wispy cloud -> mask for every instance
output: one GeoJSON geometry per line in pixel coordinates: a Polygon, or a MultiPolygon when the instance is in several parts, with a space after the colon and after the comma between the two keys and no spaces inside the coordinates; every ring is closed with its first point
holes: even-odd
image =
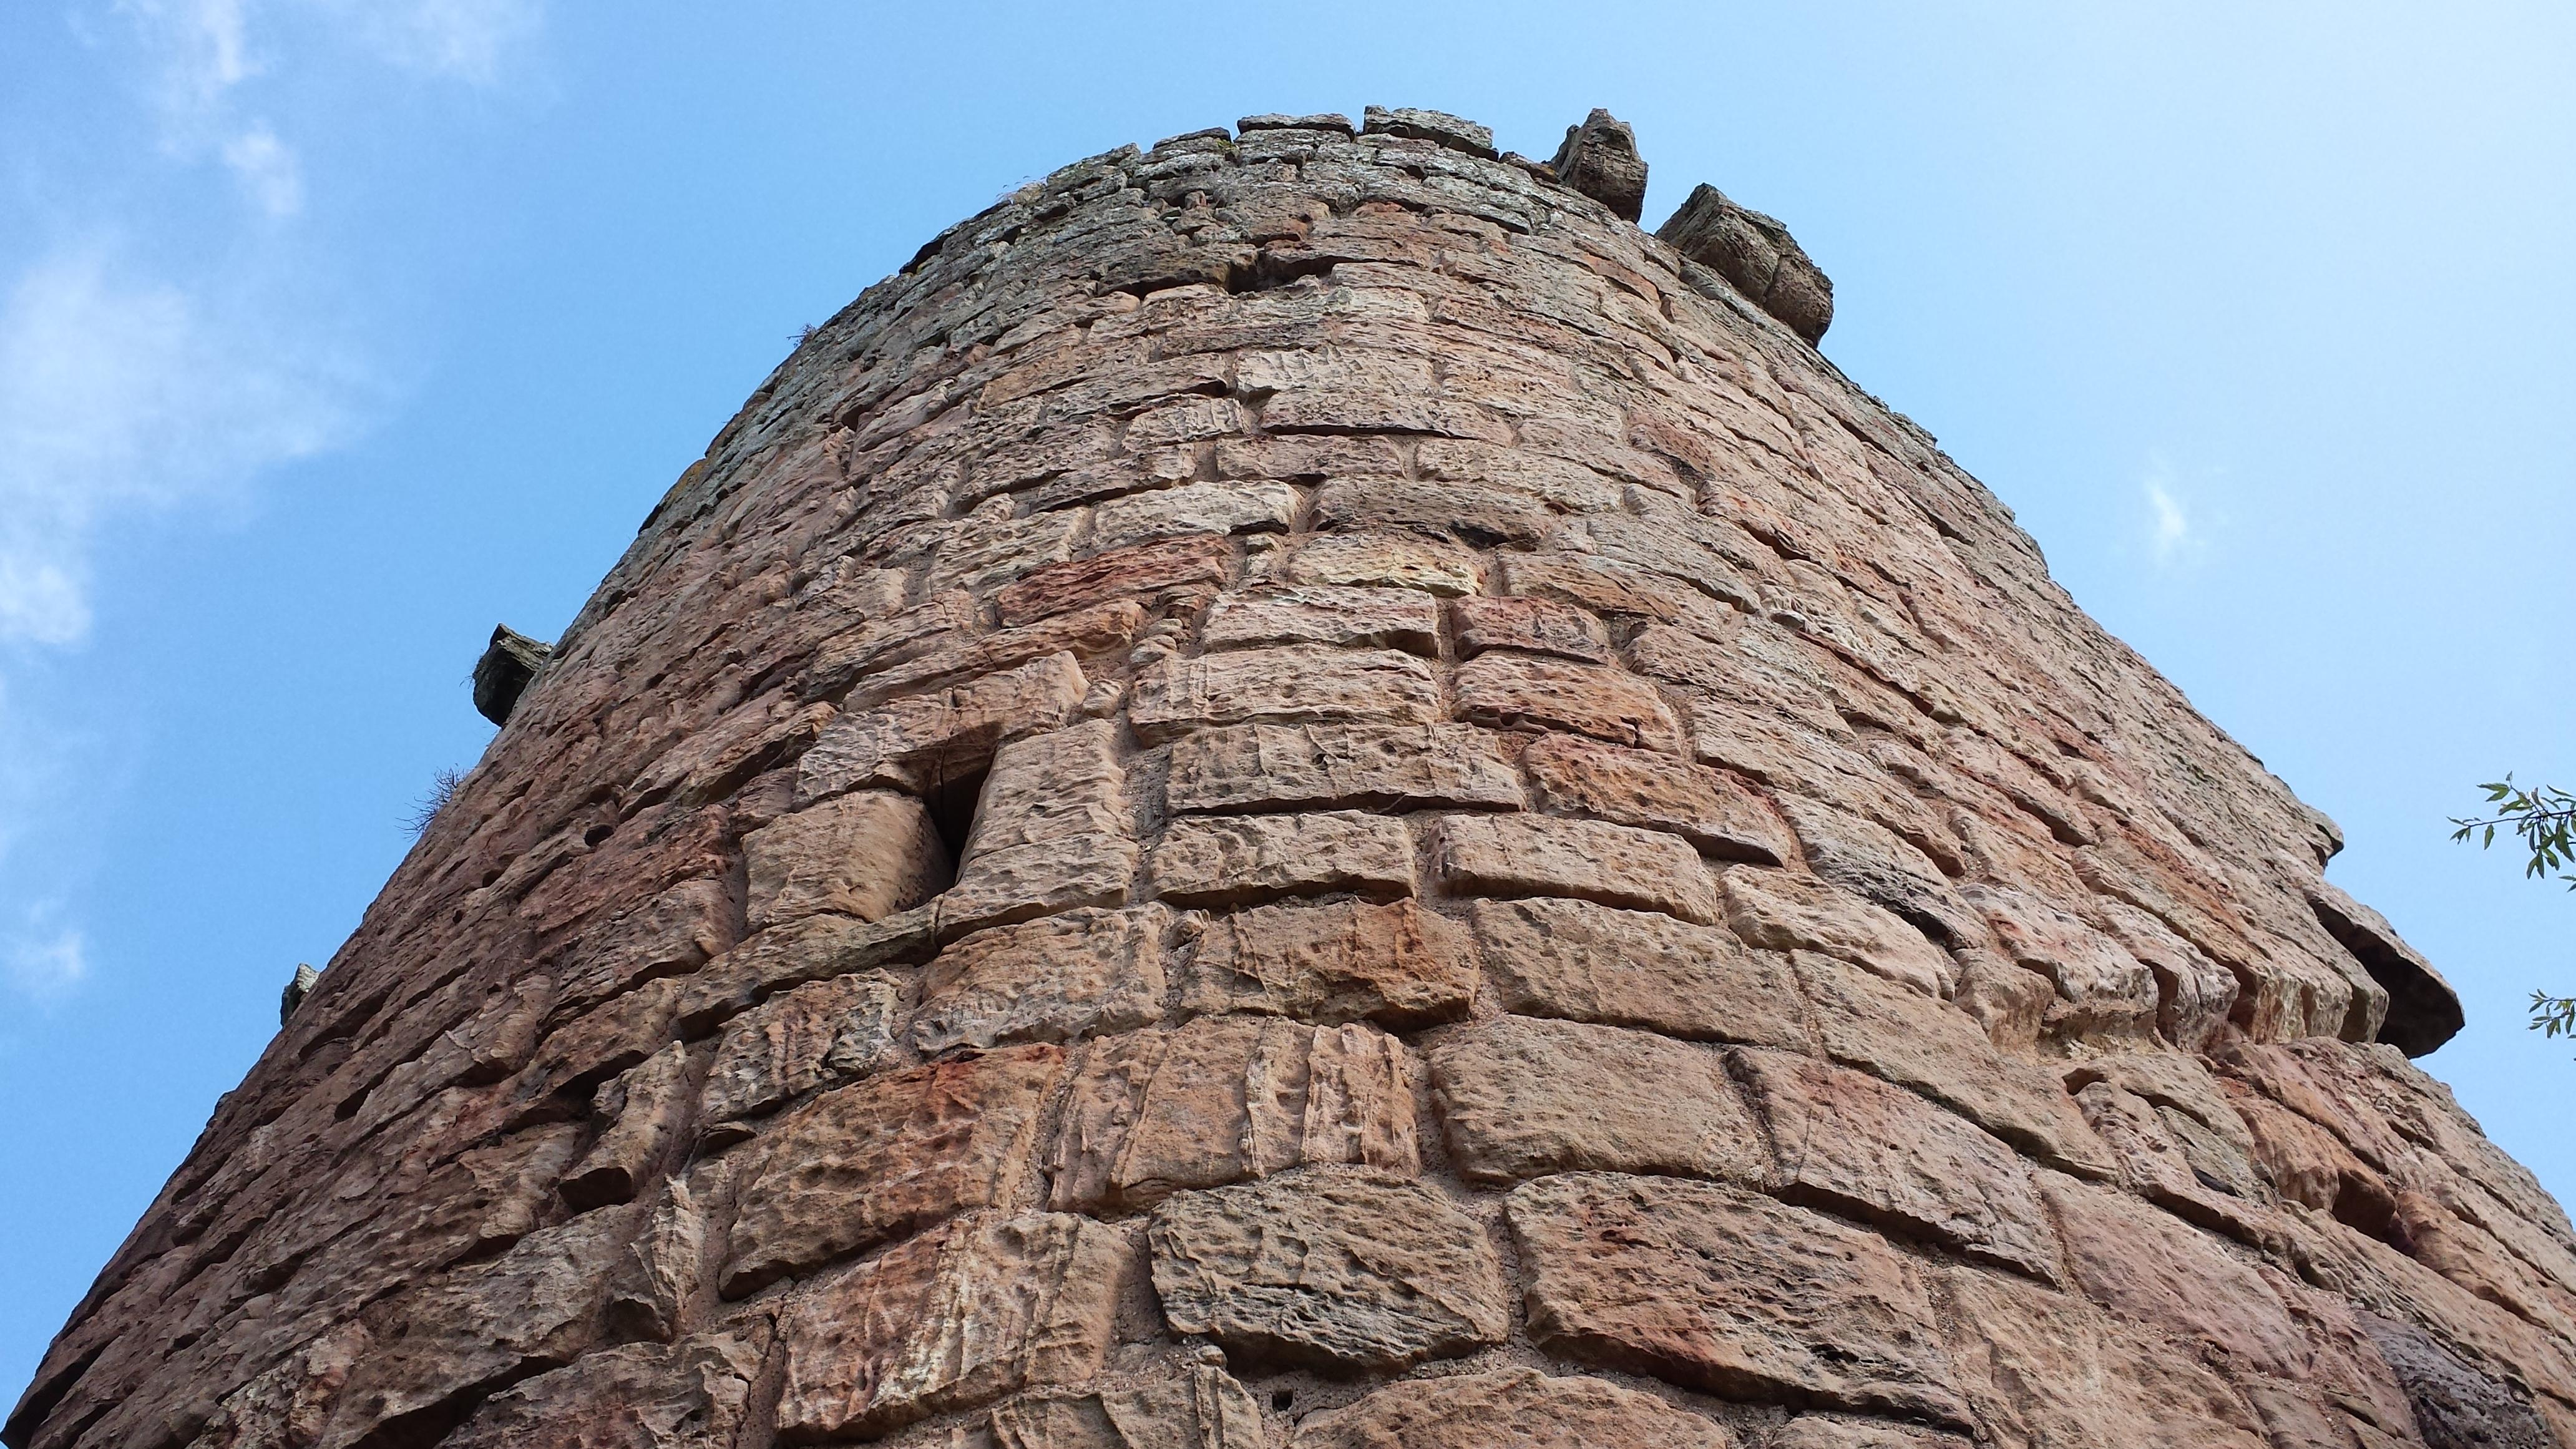
{"type": "Polygon", "coordinates": [[[37,912],[0,952],[0,968],[4,968],[9,983],[24,995],[40,1003],[54,1002],[71,993],[88,974],[86,940],[78,929],[55,926],[43,918],[45,913],[37,912]]]}
{"type": "Polygon", "coordinates": [[[2191,521],[2183,505],[2161,480],[2151,478],[2143,485],[2152,516],[2149,538],[2150,555],[2159,566],[2171,566],[2193,540],[2191,521]]]}

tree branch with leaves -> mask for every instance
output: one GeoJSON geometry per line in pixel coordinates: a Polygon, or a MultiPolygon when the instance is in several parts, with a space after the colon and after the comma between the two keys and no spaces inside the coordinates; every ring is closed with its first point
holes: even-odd
{"type": "MultiPolygon", "coordinates": [[[[2493,848],[2500,828],[2516,838],[2528,856],[2524,869],[2528,879],[2554,875],[2576,891],[2576,834],[2576,794],[2547,785],[2527,789],[2517,786],[2509,773],[2503,781],[2484,783],[2486,815],[2452,819],[2454,843],[2476,838],[2481,849],[2493,848]]],[[[2535,989],[2530,1004],[2532,1028],[2551,1038],[2576,1037],[2576,997],[2556,996],[2535,989]]]]}

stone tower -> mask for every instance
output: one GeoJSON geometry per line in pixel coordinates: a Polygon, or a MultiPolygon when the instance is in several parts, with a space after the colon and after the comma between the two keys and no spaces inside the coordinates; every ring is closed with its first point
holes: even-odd
{"type": "Polygon", "coordinates": [[[1265,117],[1075,164],[949,231],[805,341],[677,483],[514,704],[499,736],[96,1283],[0,1435],[19,1449],[721,1448],[873,1441],[998,1449],[1278,1449],[2576,1446],[2576,1237],[2558,1206],[2408,1060],[2457,1028],[2456,1002],[2380,918],[2321,879],[2338,833],[2069,601],[1999,502],[1815,352],[1831,291],[1780,225],[1705,190],[1656,238],[1630,222],[1645,173],[1623,126],[1596,115],[1543,167],[1453,117],[1265,117]]]}

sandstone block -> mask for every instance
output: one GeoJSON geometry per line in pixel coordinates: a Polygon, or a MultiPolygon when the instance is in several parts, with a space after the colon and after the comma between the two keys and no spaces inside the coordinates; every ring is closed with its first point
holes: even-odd
{"type": "Polygon", "coordinates": [[[1218,1449],[1270,1449],[1259,1402],[1223,1368],[1204,1363],[1158,1369],[1156,1376],[1120,1387],[1097,1388],[1089,1392],[1028,1395],[993,1410],[990,1426],[998,1449],[1218,1449]]]}
{"type": "Polygon", "coordinates": [[[1651,913],[1610,909],[1583,900],[1535,899],[1475,902],[1470,915],[1484,964],[1506,1010],[1526,1015],[1647,1028],[1669,1036],[1807,1049],[1811,1038],[1800,990],[1785,957],[1747,949],[1732,934],[1651,913]]]}
{"type": "Polygon", "coordinates": [[[2071,1275],[2083,1292],[2115,1313],[2183,1338],[2217,1345],[2234,1360],[2264,1374],[2295,1380],[2306,1378],[2311,1356],[2303,1333],[2262,1272],[2233,1255],[2220,1242],[2123,1194],[2044,1175],[2040,1187],[2063,1227],[2071,1275]]]}
{"type": "Polygon", "coordinates": [[[1767,1156],[1760,1132],[1714,1052],[1647,1033],[1569,1022],[1506,1016],[1443,1034],[1430,1052],[1434,1086],[1454,1165],[1469,1182],[1495,1186],[1557,1172],[1598,1170],[1760,1182],[1767,1156]]]}
{"type": "Polygon", "coordinates": [[[1477,973],[1464,929],[1406,899],[1376,905],[1363,901],[1283,902],[1219,916],[1193,917],[1184,930],[1195,931],[1196,944],[1181,975],[1180,1006],[1202,1016],[1253,1011],[1328,1024],[1365,1020],[1401,1030],[1466,1015],[1476,991],[1477,973]]]}
{"type": "Polygon", "coordinates": [[[1495,154],[1491,129],[1442,112],[1413,108],[1389,108],[1370,106],[1364,109],[1364,133],[1422,140],[1492,160],[1495,154]]]}
{"type": "Polygon", "coordinates": [[[570,1362],[592,1343],[607,1271],[633,1222],[627,1213],[605,1210],[530,1234],[498,1258],[456,1270],[408,1294],[387,1314],[369,1349],[351,1371],[319,1442],[328,1449],[352,1449],[379,1427],[455,1403],[487,1384],[570,1362]]]}
{"type": "Polygon", "coordinates": [[[1499,556],[1503,587],[1496,592],[1558,599],[1612,619],[1642,619],[1679,626],[1696,634],[1721,637],[1734,627],[1735,612],[1690,586],[1629,563],[1589,553],[1553,552],[1534,554],[1505,553],[1499,556]]]}
{"type": "Polygon", "coordinates": [[[1229,594],[1210,607],[1203,631],[1203,642],[1210,651],[1273,645],[1313,645],[1336,649],[1396,649],[1432,657],[1438,650],[1438,603],[1436,597],[1416,589],[1319,584],[1285,586],[1257,594],[1229,594]]]}
{"type": "Polygon", "coordinates": [[[1972,1441],[1953,1435],[1876,1420],[1864,1420],[1803,1414],[1791,1420],[1771,1442],[1772,1449],[1967,1449],[1972,1441]]]}
{"type": "Polygon", "coordinates": [[[1281,896],[1351,892],[1380,899],[1411,894],[1415,890],[1411,840],[1402,821],[1351,811],[1291,815],[1183,818],[1173,821],[1152,851],[1148,873],[1161,900],[1177,905],[1221,906],[1281,896]]]}
{"type": "Polygon", "coordinates": [[[1148,1231],[1154,1285],[1175,1331],[1209,1335],[1230,1349],[1250,1355],[1350,1369],[1392,1367],[1502,1341],[1509,1329],[1508,1295],[1499,1261],[1481,1226],[1430,1187],[1364,1172],[1315,1174],[1175,1197],[1156,1209],[1148,1231]]]}
{"type": "Polygon", "coordinates": [[[1570,896],[1604,904],[1660,911],[1706,925],[1720,919],[1716,895],[1697,853],[1677,836],[1600,822],[1529,816],[1449,816],[1440,822],[1435,863],[1444,886],[1457,895],[1570,896]]]}
{"type": "Polygon", "coordinates": [[[1976,1416],[1999,1443],[2022,1445],[2134,1445],[2146,1449],[2258,1449],[2268,1443],[2237,1394],[2208,1367],[2155,1335],[2128,1327],[2073,1298],[1993,1273],[1961,1268],[1950,1277],[1960,1339],[1956,1354],[1976,1416]]]}
{"type": "Polygon", "coordinates": [[[1461,725],[1255,724],[1192,732],[1173,742],[1166,800],[1174,812],[1343,808],[1402,810],[1441,807],[1519,809],[1527,802],[1518,776],[1491,733],[1461,725]]]}
{"type": "Polygon", "coordinates": [[[1660,754],[1615,748],[1568,736],[1550,736],[1534,742],[1523,754],[1523,762],[1547,810],[1594,815],[1617,823],[1668,831],[1682,836],[1704,853],[1723,859],[1777,865],[1795,857],[1788,830],[1760,796],[1727,773],[1660,754]]]}
{"type": "Polygon", "coordinates": [[[743,846],[750,883],[749,923],[756,930],[825,911],[875,922],[926,899],[946,883],[951,862],[923,804],[911,796],[879,791],[865,791],[841,796],[782,817],[744,837],[743,846]]]}
{"type": "Polygon", "coordinates": [[[973,638],[943,637],[901,660],[870,670],[863,659],[847,657],[829,648],[818,658],[806,692],[825,696],[848,686],[851,707],[863,707],[1008,669],[1060,652],[1071,652],[1079,661],[1128,649],[1145,620],[1144,607],[1131,599],[1118,601],[973,638]]]}
{"type": "Polygon", "coordinates": [[[2061,1084],[2036,1063],[2000,1053],[1966,1014],[1829,957],[1799,951],[1791,959],[1813,1009],[1819,1039],[1829,1057],[1922,1094],[1957,1111],[2014,1147],[2062,1170],[2097,1179],[2111,1176],[2112,1168],[2061,1084]]]}
{"type": "Polygon", "coordinates": [[[638,1236],[611,1263],[604,1321],[609,1332],[619,1338],[646,1338],[667,1343],[676,1339],[711,1284],[709,1221],[701,1190],[721,1192],[730,1168],[712,1164],[690,1175],[670,1177],[638,1236]]]}
{"type": "Polygon", "coordinates": [[[1964,1428],[1971,1423],[1921,1269],[1874,1235],[1731,1187],[1667,1179],[1576,1173],[1526,1184],[1512,1193],[1506,1214],[1527,1275],[1530,1333],[1541,1349],[1731,1397],[1795,1402],[1912,1417],[1964,1428]]]}
{"type": "Polygon", "coordinates": [[[825,1084],[869,1074],[895,1061],[906,993],[901,981],[877,971],[813,982],[784,994],[734,1021],[718,1050],[702,1096],[701,1117],[711,1128],[756,1115],[825,1084]]]}
{"type": "Polygon", "coordinates": [[[985,769],[1001,742],[1016,735],[1062,727],[1089,687],[1072,654],[1060,652],[950,688],[902,698],[871,710],[852,711],[833,719],[798,762],[796,800],[801,805],[855,788],[893,788],[919,796],[985,769]]]}
{"type": "Polygon", "coordinates": [[[1728,923],[1747,943],[1777,951],[1806,950],[1833,956],[1932,998],[1947,998],[1954,988],[1957,968],[1949,956],[1914,927],[1880,907],[1815,880],[1788,872],[1733,868],[1718,874],[1728,923]]]}
{"type": "Polygon", "coordinates": [[[633,1344],[590,1355],[569,1366],[526,1380],[493,1397],[442,1444],[470,1449],[516,1449],[539,1443],[594,1449],[732,1449],[745,1418],[771,1333],[766,1322],[711,1334],[676,1345],[633,1344]]]}
{"type": "Polygon", "coordinates": [[[1054,1153],[1053,1207],[1088,1211],[1147,1207],[1179,1190],[1220,1186],[1307,1165],[1359,1164],[1409,1176],[1419,1169],[1410,1057],[1401,1042],[1362,1025],[1322,1029],[1265,1017],[1202,1017],[1170,1032],[1143,1033],[1103,1041],[1086,1059],[1069,1092],[1054,1153]]]}
{"type": "Polygon", "coordinates": [[[1335,721],[1430,722],[1440,716],[1438,683],[1429,665],[1407,654],[1386,650],[1350,652],[1311,648],[1279,648],[1232,652],[1191,659],[1166,659],[1147,668],[1135,682],[1128,716],[1140,739],[1156,744],[1189,729],[1250,723],[1297,724],[1335,721]]]}
{"type": "Polygon", "coordinates": [[[938,901],[943,938],[1066,909],[1123,905],[1131,891],[1139,855],[1114,720],[1094,720],[1010,742],[1001,749],[985,782],[954,884],[938,901]]]}
{"type": "Polygon", "coordinates": [[[1678,723],[1651,683],[1616,669],[1514,654],[1483,654],[1459,666],[1453,679],[1461,718],[1485,725],[1573,731],[1620,744],[1671,749],[1678,736],[1678,723]]]}
{"type": "Polygon", "coordinates": [[[1500,649],[1555,656],[1598,665],[1610,659],[1609,636],[1598,619],[1580,608],[1548,599],[1521,597],[1482,597],[1456,600],[1450,605],[1461,659],[1500,649]]]}
{"type": "Polygon", "coordinates": [[[1295,488],[1285,482],[1194,482],[1110,499],[1098,505],[1093,512],[1093,541],[1104,547],[1144,542],[1160,538],[1196,534],[1227,534],[1286,531],[1293,523],[1299,501],[1295,488]]]}
{"type": "Polygon", "coordinates": [[[2011,1148],[1965,1120],[1905,1089],[1803,1056],[1740,1050],[1733,1058],[1769,1135],[1772,1154],[1769,1189],[1784,1199],[1851,1217],[2055,1283],[2060,1277],[2054,1235],[2026,1168],[2011,1148]]]}
{"type": "Polygon", "coordinates": [[[1532,1368],[1518,1367],[1487,1373],[1406,1381],[1388,1385],[1345,1409],[1312,1415],[1298,1424],[1290,1449],[1584,1449],[1588,1446],[1651,1445],[1661,1449],[1725,1449],[1734,1442],[1720,1425],[1676,1408],[1655,1397],[1584,1375],[1547,1376],[1532,1368]]]}
{"type": "Polygon", "coordinates": [[[759,1154],[739,1180],[737,1214],[730,1233],[721,1288],[729,1298],[959,1212],[1006,1200],[1026,1173],[1040,1107],[1058,1075],[1063,1055],[1053,1046],[1030,1046],[956,1062],[940,1062],[870,1078],[819,1096],[787,1116],[753,1149],[759,1154]]]}
{"type": "Polygon", "coordinates": [[[1117,1231],[1065,1214],[978,1217],[916,1239],[790,1298],[778,1328],[785,1350],[785,1381],[777,1419],[779,1437],[789,1443],[852,1435],[875,1436],[933,1413],[978,1406],[1032,1386],[1081,1383],[1096,1375],[1107,1353],[1128,1251],[1117,1231]]]}
{"type": "Polygon", "coordinates": [[[1234,559],[1233,545],[1223,536],[1197,535],[1131,544],[1036,569],[998,592],[994,601],[1002,624],[1010,628],[1112,599],[1133,598],[1145,602],[1150,610],[1176,598],[1209,595],[1230,573],[1234,559]]]}
{"type": "Polygon", "coordinates": [[[1614,215],[1631,223],[1640,220],[1649,170],[1638,152],[1632,128],[1596,107],[1581,124],[1568,127],[1565,139],[1550,165],[1564,184],[1602,203],[1614,215]]]}
{"type": "Polygon", "coordinates": [[[1474,551],[1451,540],[1399,535],[1342,533],[1315,537],[1302,543],[1288,563],[1288,578],[1300,584],[1402,588],[1448,597],[1477,593],[1483,578],[1483,563],[1474,551]]]}
{"type": "Polygon", "coordinates": [[[734,938],[734,903],[728,890],[717,880],[685,881],[599,924],[585,926],[582,937],[558,968],[553,1004],[559,1012],[577,1010],[625,992],[644,982],[693,970],[730,946],[734,938]]]}
{"type": "Polygon", "coordinates": [[[1829,883],[1881,906],[1938,940],[1963,946],[1980,944],[1984,929],[1977,915],[1949,884],[1936,863],[1915,841],[1861,814],[1785,793],[1775,796],[1775,802],[1795,833],[1811,869],[1829,883]]]}
{"type": "Polygon", "coordinates": [[[1026,923],[977,932],[952,943],[932,961],[923,979],[922,1003],[908,1030],[915,1047],[928,1056],[963,1045],[983,1049],[1008,1041],[1066,1041],[1092,1034],[1130,1030],[1160,1018],[1165,984],[1161,942],[1171,918],[1166,907],[1150,904],[1123,910],[1080,909],[1026,923]]]}
{"type": "Polygon", "coordinates": [[[1734,203],[1715,188],[1701,183],[1656,234],[1692,260],[1718,273],[1749,301],[1775,317],[1810,345],[1820,340],[1833,318],[1831,283],[1777,220],[1734,203]]]}
{"type": "Polygon", "coordinates": [[[2154,974],[2112,938],[2030,893],[2010,888],[1971,883],[1960,893],[1982,916],[2008,959],[2047,978],[2054,985],[2058,1002],[2051,1013],[2063,1029],[2079,1032],[2141,1035],[2154,1032],[2160,997],[2154,974]]]}
{"type": "Polygon", "coordinates": [[[1320,532],[1359,533],[1378,530],[1450,535],[1474,547],[1535,546],[1546,534],[1555,518],[1541,501],[1512,490],[1463,483],[1378,477],[1335,479],[1316,494],[1314,528],[1320,532]]]}
{"type": "Polygon", "coordinates": [[[695,1036],[777,992],[802,984],[926,957],[935,943],[936,909],[922,906],[875,922],[828,914],[810,916],[754,934],[678,985],[677,1020],[683,1033],[695,1036]]]}
{"type": "Polygon", "coordinates": [[[588,1151],[565,1178],[559,1190],[567,1205],[577,1211],[632,1200],[640,1186],[659,1166],[684,1129],[694,1088],[689,1052],[682,1044],[672,1043],[615,1080],[602,1086],[594,1096],[593,1115],[608,1123],[588,1151]]]}

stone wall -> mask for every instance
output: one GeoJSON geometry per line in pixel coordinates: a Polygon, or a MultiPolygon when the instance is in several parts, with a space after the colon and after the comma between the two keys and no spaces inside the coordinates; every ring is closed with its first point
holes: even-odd
{"type": "Polygon", "coordinates": [[[1451,117],[1376,112],[1362,135],[1338,118],[1266,118],[1074,164],[953,229],[807,339],[661,501],[459,790],[76,1311],[0,1438],[15,1447],[758,1446],[871,1440],[1009,1449],[1565,1446],[2576,1445],[2576,1235],[2557,1205],[2408,1060],[2457,1025],[2449,993],[2376,916],[2321,881],[2337,832],[2070,603],[1999,502],[1728,281],[1451,117]]]}

